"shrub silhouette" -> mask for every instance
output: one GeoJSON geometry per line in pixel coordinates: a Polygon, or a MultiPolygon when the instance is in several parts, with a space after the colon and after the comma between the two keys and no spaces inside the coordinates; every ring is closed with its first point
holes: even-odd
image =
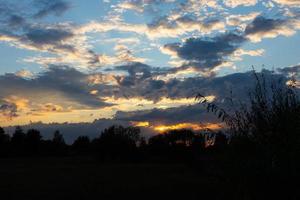
{"type": "Polygon", "coordinates": [[[286,172],[295,174],[299,165],[300,153],[299,149],[300,145],[300,100],[296,89],[287,85],[281,80],[267,79],[262,71],[261,75],[254,72],[255,85],[254,90],[249,92],[249,105],[241,103],[238,109],[233,112],[228,112],[220,106],[214,103],[208,103],[204,96],[199,95],[195,98],[207,106],[207,110],[216,114],[218,118],[225,122],[229,129],[231,134],[231,140],[230,144],[236,156],[243,150],[243,154],[238,157],[241,161],[245,160],[247,155],[252,158],[250,164],[259,165],[264,170],[271,171],[286,172]]]}

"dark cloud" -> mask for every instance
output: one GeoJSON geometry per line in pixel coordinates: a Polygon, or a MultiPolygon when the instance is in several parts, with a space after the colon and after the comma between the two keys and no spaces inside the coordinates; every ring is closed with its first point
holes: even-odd
{"type": "MultiPolygon", "coordinates": [[[[186,78],[181,80],[174,78],[167,80],[158,80],[154,74],[151,78],[144,79],[137,82],[133,82],[129,85],[121,84],[114,90],[117,91],[113,96],[120,97],[136,97],[143,98],[157,102],[161,99],[165,97],[173,99],[192,97],[193,98],[199,93],[208,96],[212,95],[217,97],[218,101],[223,101],[230,96],[232,91],[235,98],[246,99],[248,93],[253,86],[255,80],[252,71],[244,73],[236,73],[220,77],[194,77],[186,78]]],[[[284,83],[287,79],[285,75],[281,73],[279,74],[273,74],[271,71],[265,70],[263,75],[269,80],[273,79],[280,80],[284,83]]]]}
{"type": "Polygon", "coordinates": [[[15,5],[5,1],[0,1],[0,30],[1,32],[8,31],[11,29],[18,28],[24,24],[26,23],[26,18],[27,18],[26,14],[19,10],[16,10],[16,6],[15,5]]]}
{"type": "Polygon", "coordinates": [[[279,19],[274,19],[266,18],[262,16],[258,16],[248,25],[247,26],[245,30],[245,35],[249,35],[253,34],[260,33],[268,32],[277,28],[287,23],[287,20],[279,19]]]}
{"type": "Polygon", "coordinates": [[[299,28],[300,21],[299,20],[299,14],[294,14],[294,16],[275,18],[274,19],[261,16],[256,17],[250,24],[248,24],[245,30],[245,36],[250,39],[250,40],[255,42],[259,42],[264,38],[274,38],[280,35],[286,36],[290,36],[294,34],[299,28]]]}
{"type": "Polygon", "coordinates": [[[130,64],[114,67],[114,70],[118,70],[125,71],[129,74],[126,76],[116,76],[116,78],[119,84],[123,86],[131,86],[135,85],[139,82],[152,76],[152,67],[148,65],[141,63],[130,63],[130,64]]]}
{"type": "Polygon", "coordinates": [[[291,67],[280,68],[277,70],[281,73],[288,74],[292,74],[299,75],[300,77],[300,65],[296,65],[291,67]]]}
{"type": "Polygon", "coordinates": [[[20,26],[24,24],[25,24],[26,20],[24,17],[17,15],[13,14],[13,16],[12,14],[8,20],[8,23],[10,27],[15,27],[20,26]]]}
{"type": "Polygon", "coordinates": [[[188,63],[187,66],[191,66],[195,67],[200,70],[211,69],[223,63],[228,57],[228,56],[232,55],[234,51],[238,49],[246,40],[242,34],[232,33],[227,33],[211,38],[190,38],[186,40],[183,44],[174,43],[165,45],[165,47],[174,52],[181,58],[189,62],[188,63]]]}
{"type": "Polygon", "coordinates": [[[33,27],[25,34],[26,38],[34,44],[38,45],[51,44],[57,44],[61,42],[66,39],[70,38],[74,35],[70,32],[65,30],[57,29],[51,29],[33,28],[33,27]]]}
{"type": "MultiPolygon", "coordinates": [[[[204,73],[210,74],[213,69],[229,60],[230,56],[247,41],[249,40],[256,42],[261,41],[262,38],[273,38],[279,35],[283,35],[287,36],[293,34],[295,27],[299,26],[298,17],[282,18],[273,19],[262,16],[258,16],[249,24],[248,24],[243,32],[236,30],[212,37],[207,37],[189,38],[183,43],[171,43],[164,45],[163,50],[166,50],[166,53],[180,58],[186,61],[181,67],[172,69],[168,72],[173,73],[177,71],[183,71],[191,67],[204,73]]],[[[177,21],[187,24],[191,23],[195,20],[189,16],[185,16],[178,19],[177,21]]],[[[218,19],[205,22],[201,27],[203,28],[211,26],[216,23],[220,23],[218,19]]],[[[165,20],[161,20],[154,24],[156,25],[165,24],[165,20]]],[[[166,24],[171,27],[175,24],[166,24]]]]}
{"type": "Polygon", "coordinates": [[[115,119],[125,121],[147,121],[152,123],[150,124],[165,124],[188,123],[211,122],[215,122],[216,120],[213,115],[207,113],[205,109],[202,105],[198,104],[194,105],[163,109],[154,109],[150,110],[136,111],[128,112],[118,111],[115,116],[115,119]]]}
{"type": "Polygon", "coordinates": [[[0,116],[2,116],[9,119],[13,118],[18,116],[17,111],[17,106],[15,104],[3,101],[2,104],[0,101],[0,116]]]}
{"type": "MultiPolygon", "coordinates": [[[[54,103],[63,106],[65,109],[72,106],[72,109],[78,109],[82,108],[89,109],[102,108],[100,107],[110,106],[110,104],[104,102],[97,96],[90,94],[90,91],[94,89],[94,87],[88,84],[88,75],[66,66],[50,66],[48,70],[42,73],[38,74],[36,78],[30,79],[26,79],[19,77],[14,74],[8,74],[0,76],[0,98],[4,99],[7,97],[14,96],[21,97],[27,99],[31,102],[38,104],[54,103]]],[[[99,86],[97,88],[101,93],[101,88],[105,88],[105,85],[99,86]]]]}
{"type": "MultiPolygon", "coordinates": [[[[71,54],[76,52],[79,51],[77,47],[71,43],[66,41],[74,38],[74,33],[73,35],[72,31],[62,27],[47,28],[40,26],[30,26],[32,27],[27,27],[28,30],[22,35],[19,36],[19,45],[23,45],[27,47],[28,48],[33,47],[39,50],[46,51],[44,50],[54,53],[67,53],[71,54]]],[[[89,53],[88,51],[87,54],[89,53]]]]}
{"type": "Polygon", "coordinates": [[[35,0],[34,3],[38,8],[39,9],[37,13],[33,16],[36,18],[41,18],[51,14],[53,14],[57,16],[59,16],[61,15],[71,7],[70,3],[63,0],[50,0],[52,1],[46,0],[35,0]]]}
{"type": "Polygon", "coordinates": [[[157,28],[162,27],[170,29],[173,29],[177,27],[177,25],[175,21],[170,21],[167,17],[169,16],[161,16],[155,19],[150,23],[147,26],[151,29],[155,30],[157,28]]]}

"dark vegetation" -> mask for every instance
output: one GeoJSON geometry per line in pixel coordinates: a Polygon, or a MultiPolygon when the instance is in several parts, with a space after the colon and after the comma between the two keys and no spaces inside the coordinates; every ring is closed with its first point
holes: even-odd
{"type": "Polygon", "coordinates": [[[190,130],[175,130],[154,136],[146,141],[140,134],[140,129],[133,127],[112,126],[104,130],[99,137],[92,140],[86,136],[80,136],[71,145],[67,145],[59,131],[55,132],[52,140],[43,140],[38,130],[29,130],[25,134],[20,127],[16,127],[15,133],[10,137],[0,127],[0,154],[1,158],[0,174],[3,178],[0,185],[0,192],[7,195],[7,199],[19,198],[19,194],[25,194],[29,199],[38,198],[47,199],[52,190],[56,191],[49,199],[69,198],[78,199],[93,199],[92,195],[105,198],[134,197],[145,199],[159,198],[186,199],[199,199],[203,198],[214,199],[300,199],[298,184],[300,177],[300,101],[295,88],[261,77],[254,73],[256,81],[255,89],[249,93],[249,102],[230,102],[235,109],[227,110],[214,103],[209,103],[201,94],[195,98],[207,107],[208,112],[212,112],[227,125],[228,129],[224,132],[212,133],[194,132],[190,130]],[[33,184],[39,192],[33,189],[22,185],[33,184]],[[11,194],[12,190],[16,190],[18,194],[11,194]],[[57,192],[62,192],[60,197],[57,192]],[[44,183],[44,187],[38,183],[44,183]]]}

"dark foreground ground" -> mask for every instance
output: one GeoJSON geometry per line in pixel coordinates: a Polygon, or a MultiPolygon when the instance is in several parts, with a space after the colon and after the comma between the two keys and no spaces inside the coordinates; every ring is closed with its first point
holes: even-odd
{"type": "MultiPolygon", "coordinates": [[[[148,199],[229,199],[257,199],[257,197],[251,197],[252,192],[241,188],[242,186],[216,174],[211,174],[207,173],[200,168],[184,164],[127,164],[121,163],[108,164],[97,162],[95,160],[84,158],[11,158],[7,159],[0,159],[0,200],[16,199],[20,200],[29,199],[37,199],[41,200],[54,199],[137,199],[143,200],[148,199]]],[[[270,199],[264,197],[262,194],[262,199],[270,199]]],[[[289,198],[280,198],[283,199],[291,199],[289,198]]]]}

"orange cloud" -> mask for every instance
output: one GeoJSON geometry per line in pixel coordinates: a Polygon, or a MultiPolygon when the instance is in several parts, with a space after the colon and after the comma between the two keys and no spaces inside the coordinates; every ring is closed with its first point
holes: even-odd
{"type": "Polygon", "coordinates": [[[19,109],[19,111],[28,109],[29,100],[27,99],[16,96],[11,96],[4,99],[4,101],[5,101],[12,104],[16,105],[17,109],[18,111],[19,109]]]}

